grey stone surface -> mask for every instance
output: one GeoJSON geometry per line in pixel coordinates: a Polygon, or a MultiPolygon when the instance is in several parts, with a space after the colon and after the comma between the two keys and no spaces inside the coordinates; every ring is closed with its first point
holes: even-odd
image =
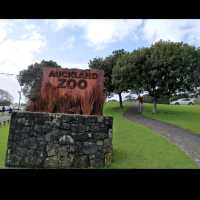
{"type": "Polygon", "coordinates": [[[11,119],[8,143],[8,147],[6,159],[6,167],[29,168],[96,168],[111,164],[112,156],[112,124],[113,122],[112,117],[79,115],[55,113],[23,112],[13,112],[11,119]]]}

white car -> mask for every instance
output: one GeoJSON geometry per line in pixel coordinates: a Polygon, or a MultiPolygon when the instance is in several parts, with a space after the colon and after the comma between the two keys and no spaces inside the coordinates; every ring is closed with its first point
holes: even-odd
{"type": "Polygon", "coordinates": [[[106,98],[106,102],[113,101],[119,101],[119,96],[117,94],[114,94],[110,95],[110,96],[106,98]]]}
{"type": "MultiPolygon", "coordinates": [[[[122,95],[122,101],[132,100],[136,100],[137,99],[137,95],[132,94],[125,92],[123,92],[122,95]]],[[[108,97],[106,98],[106,102],[113,101],[115,101],[119,102],[119,95],[115,93],[113,93],[108,97]]]]}
{"type": "Polygon", "coordinates": [[[194,104],[194,100],[196,99],[190,98],[182,98],[184,99],[179,99],[175,101],[170,102],[171,105],[193,105],[194,104]]]}
{"type": "Polygon", "coordinates": [[[124,101],[136,101],[137,99],[137,97],[129,94],[130,95],[128,95],[124,97],[124,101]]]}

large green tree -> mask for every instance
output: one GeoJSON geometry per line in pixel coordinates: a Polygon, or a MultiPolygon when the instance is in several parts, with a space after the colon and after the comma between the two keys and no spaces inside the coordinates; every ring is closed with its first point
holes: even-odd
{"type": "Polygon", "coordinates": [[[104,70],[105,84],[105,85],[107,96],[111,93],[114,92],[116,92],[119,96],[120,107],[123,107],[122,100],[122,95],[123,89],[117,84],[112,81],[112,75],[114,66],[116,65],[119,58],[123,55],[127,53],[124,49],[119,49],[121,50],[116,50],[112,52],[113,53],[105,58],[95,58],[89,62],[89,68],[92,69],[99,69],[104,70]]]}
{"type": "Polygon", "coordinates": [[[162,96],[171,96],[176,93],[182,91],[182,92],[187,91],[192,92],[198,84],[195,79],[199,73],[199,60],[200,58],[197,51],[195,47],[179,42],[159,41],[153,45],[149,50],[149,54],[147,54],[147,60],[146,64],[147,70],[146,69],[148,79],[146,79],[145,87],[149,93],[153,98],[154,107],[153,112],[156,112],[157,99],[162,96]],[[150,70],[148,70],[148,65],[152,66],[150,70]]]}
{"type": "Polygon", "coordinates": [[[0,89],[0,106],[8,106],[13,103],[14,99],[12,95],[7,91],[2,89],[0,89]]]}
{"type": "Polygon", "coordinates": [[[112,64],[111,66],[108,59],[103,59],[105,58],[97,57],[99,58],[95,58],[89,61],[89,68],[92,69],[97,69],[102,70],[104,71],[104,75],[105,81],[104,83],[106,91],[106,96],[109,96],[114,90],[114,86],[112,84],[112,64]]]}
{"type": "Polygon", "coordinates": [[[22,89],[24,96],[28,98],[29,99],[33,100],[37,98],[38,98],[41,82],[43,68],[46,67],[53,67],[58,68],[62,67],[60,66],[55,62],[50,60],[51,61],[46,61],[44,60],[40,62],[42,63],[35,63],[28,66],[28,69],[27,69],[20,71],[19,75],[18,76],[18,80],[22,88],[22,89]]]}
{"type": "MultiPolygon", "coordinates": [[[[153,99],[153,103],[154,105],[153,110],[154,114],[157,110],[157,101],[159,97],[165,96],[169,97],[178,92],[185,91],[194,91],[198,88],[199,84],[199,66],[200,60],[199,51],[195,47],[185,44],[181,42],[177,42],[163,41],[162,40],[152,45],[150,48],[145,48],[134,51],[131,55],[132,55],[134,62],[128,67],[126,67],[127,71],[131,69],[139,72],[135,73],[139,76],[138,82],[141,82],[144,90],[149,92],[149,94],[153,99]]],[[[135,74],[129,73],[129,79],[128,80],[136,78],[135,74]]]]}
{"type": "Polygon", "coordinates": [[[144,61],[145,51],[141,50],[138,50],[131,53],[127,53],[120,57],[117,62],[113,69],[112,79],[114,84],[117,86],[114,86],[120,88],[123,90],[127,90],[129,89],[139,95],[140,94],[143,92],[144,92],[143,81],[142,74],[143,76],[144,61]]]}

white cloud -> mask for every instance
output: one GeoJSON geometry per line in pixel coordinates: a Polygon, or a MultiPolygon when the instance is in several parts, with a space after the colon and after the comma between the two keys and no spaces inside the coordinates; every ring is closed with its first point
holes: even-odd
{"type": "Polygon", "coordinates": [[[25,24],[24,28],[29,31],[32,30],[36,30],[38,28],[33,24],[25,24]]]}
{"type": "Polygon", "coordinates": [[[85,37],[88,42],[89,45],[91,46],[95,46],[98,48],[102,48],[106,46],[108,44],[113,43],[119,41],[123,39],[130,34],[134,34],[134,33],[138,27],[142,22],[141,20],[102,20],[98,21],[90,22],[87,27],[85,34],[85,37]]]}
{"type": "Polygon", "coordinates": [[[56,20],[48,20],[47,23],[51,22],[49,23],[52,23],[53,21],[52,28],[56,31],[57,31],[61,30],[66,27],[76,28],[77,27],[84,27],[88,22],[88,20],[72,19],[60,19],[56,20]]]}
{"type": "Polygon", "coordinates": [[[62,63],[58,63],[60,64],[62,68],[75,68],[84,69],[88,69],[89,68],[87,63],[70,63],[60,62],[62,63]]]}
{"type": "Polygon", "coordinates": [[[142,24],[142,20],[133,19],[131,20],[108,20],[110,19],[104,20],[74,20],[70,20],[66,19],[68,20],[58,20],[54,21],[54,26],[53,26],[55,31],[59,31],[65,28],[81,28],[83,31],[83,37],[87,42],[89,46],[93,46],[97,49],[101,49],[105,47],[109,44],[112,43],[119,41],[123,39],[127,36],[131,34],[133,35],[136,34],[137,28],[142,24]]]}
{"type": "MultiPolygon", "coordinates": [[[[46,42],[45,38],[40,35],[40,34],[33,26],[25,27],[26,31],[26,34],[22,35],[13,35],[16,37],[10,37],[9,33],[12,32],[12,26],[13,22],[11,20],[11,23],[7,22],[2,22],[0,19],[0,73],[5,73],[18,74],[20,70],[24,69],[29,65],[34,62],[35,62],[35,53],[41,52],[39,51],[46,46],[46,42]]],[[[18,82],[15,77],[8,77],[1,75],[0,76],[0,88],[4,89],[11,93],[14,97],[15,101],[19,100],[18,99],[18,92],[17,92],[20,88],[18,82]]]]}
{"type": "Polygon", "coordinates": [[[10,23],[6,20],[4,20],[0,19],[0,44],[5,40],[10,29],[9,28],[11,27],[8,27],[12,24],[10,23]]]}
{"type": "Polygon", "coordinates": [[[131,36],[133,40],[137,41],[141,40],[145,40],[150,43],[153,43],[161,39],[165,40],[178,41],[182,41],[187,42],[194,45],[200,45],[200,20],[180,19],[161,19],[141,20],[137,19],[121,20],[94,20],[66,19],[61,20],[51,20],[52,25],[54,30],[57,31],[63,30],[65,28],[70,28],[72,29],[81,28],[83,32],[82,38],[86,40],[88,45],[96,48],[97,49],[101,49],[112,43],[117,42],[129,36],[131,36]]]}
{"type": "Polygon", "coordinates": [[[171,20],[162,19],[160,20],[145,20],[143,30],[143,34],[140,36],[142,37],[146,40],[151,43],[153,43],[161,39],[166,40],[176,41],[178,42],[182,41],[187,42],[191,44],[198,45],[200,44],[200,20],[187,20],[177,19],[175,20],[171,19],[171,20]]]}
{"type": "Polygon", "coordinates": [[[64,48],[73,48],[74,46],[75,41],[75,37],[73,36],[71,36],[67,38],[64,44],[64,48]]]}
{"type": "Polygon", "coordinates": [[[45,47],[46,43],[43,37],[37,32],[33,31],[33,32],[25,34],[22,38],[18,39],[6,38],[4,40],[0,45],[0,72],[17,73],[21,70],[25,68],[30,64],[34,62],[34,54],[40,52],[40,50],[44,47],[45,47]]]}

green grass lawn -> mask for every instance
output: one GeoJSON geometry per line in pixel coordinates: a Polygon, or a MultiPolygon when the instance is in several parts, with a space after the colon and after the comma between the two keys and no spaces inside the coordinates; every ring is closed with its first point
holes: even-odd
{"type": "Polygon", "coordinates": [[[150,118],[159,120],[165,122],[173,124],[183,128],[188,129],[197,134],[200,134],[200,105],[171,105],[159,104],[158,107],[158,113],[154,114],[152,112],[152,104],[146,104],[145,103],[144,108],[143,116],[150,118]]]}
{"type": "MultiPolygon", "coordinates": [[[[189,157],[176,146],[170,143],[165,139],[161,136],[155,133],[151,130],[141,125],[132,122],[123,117],[123,112],[129,107],[126,105],[123,111],[119,108],[118,103],[110,103],[105,105],[104,110],[104,115],[113,116],[114,120],[113,133],[113,162],[109,168],[113,168],[117,169],[128,168],[200,168],[189,157]]],[[[4,163],[6,150],[6,146],[8,133],[8,127],[6,128],[0,129],[0,168],[4,167],[4,163]]]]}
{"type": "Polygon", "coordinates": [[[0,128],[0,168],[3,168],[4,167],[5,159],[7,145],[8,135],[8,131],[9,127],[7,126],[3,128],[0,128]]]}
{"type": "Polygon", "coordinates": [[[139,124],[134,123],[123,117],[123,112],[129,107],[126,105],[123,111],[120,109],[118,103],[110,103],[105,105],[104,114],[107,115],[113,116],[114,120],[113,135],[113,151],[114,149],[113,158],[113,162],[109,168],[199,168],[186,154],[175,145],[170,143],[164,138],[158,134],[155,133],[151,130],[139,124]]]}

